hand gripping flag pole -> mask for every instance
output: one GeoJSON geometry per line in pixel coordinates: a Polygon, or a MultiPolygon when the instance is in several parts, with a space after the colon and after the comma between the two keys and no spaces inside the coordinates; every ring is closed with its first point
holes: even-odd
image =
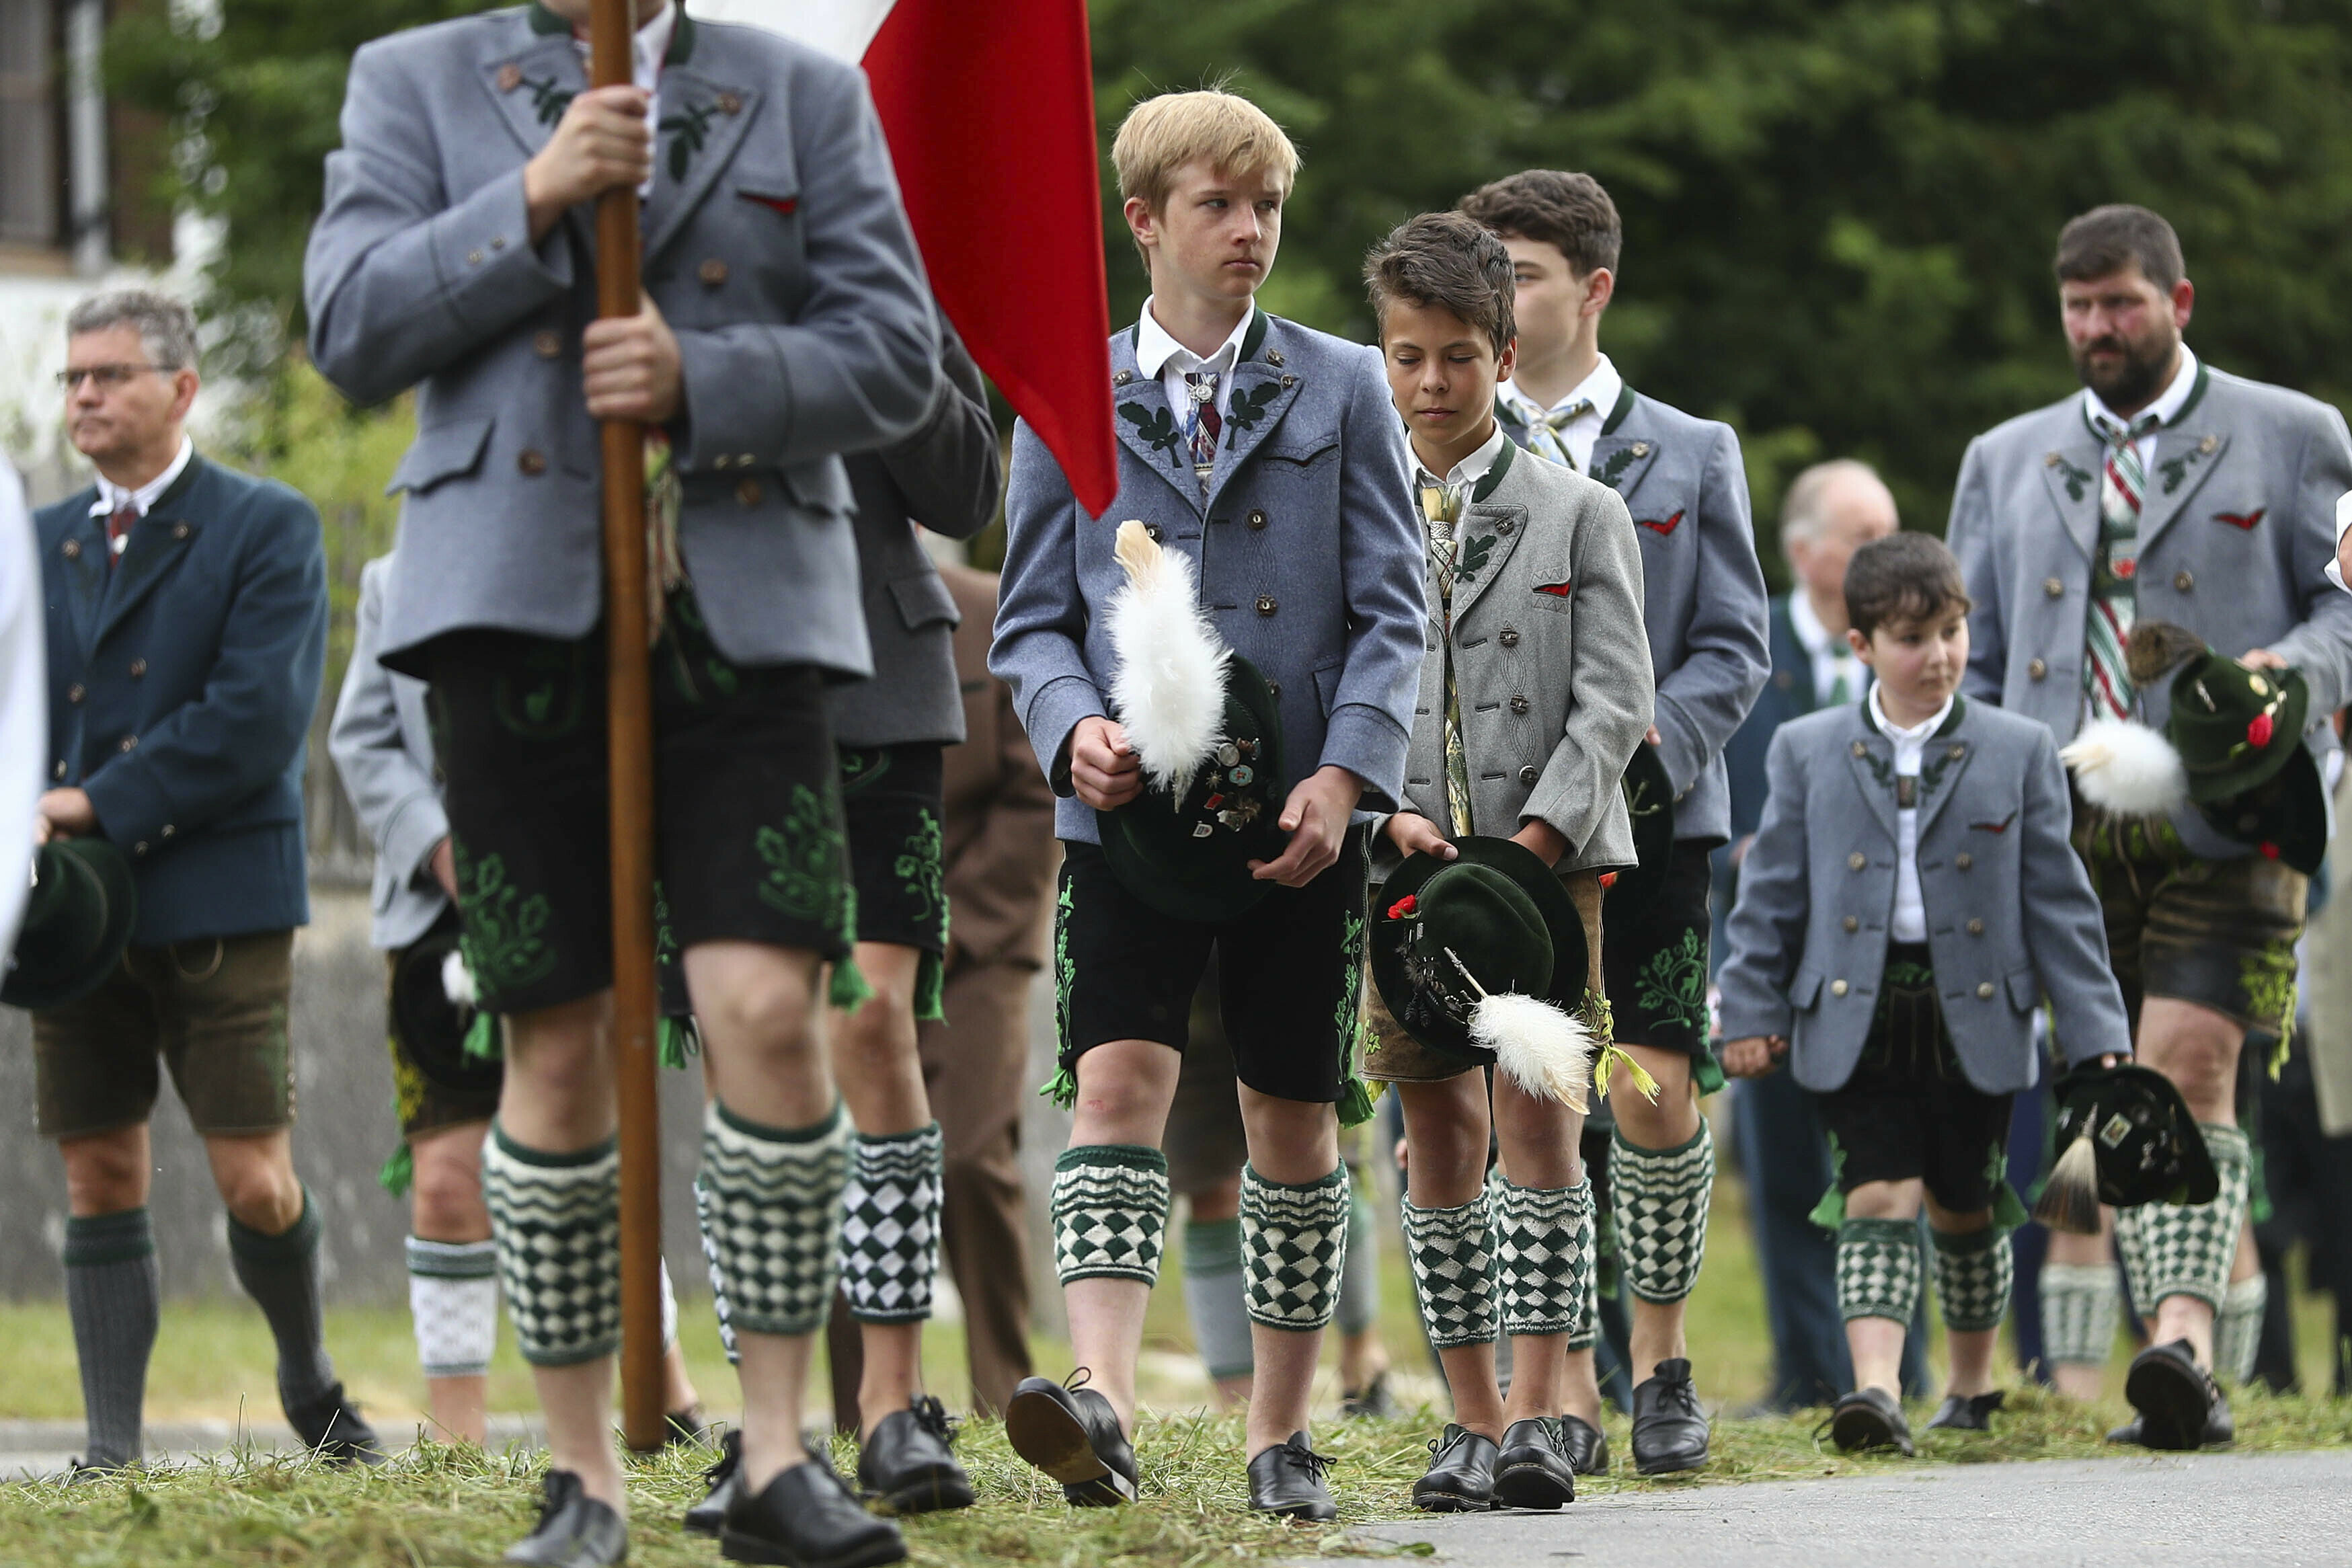
{"type": "MultiPolygon", "coordinates": [[[[659,1140],[653,914],[653,783],[643,429],[636,422],[606,420],[602,430],[614,978],[614,1034],[620,1161],[624,1438],[641,1454],[659,1447],[665,1426],[660,1299],[659,1140]]],[[[600,317],[633,317],[643,308],[637,192],[626,185],[605,190],[597,202],[597,287],[600,317]]],[[[591,83],[599,88],[632,82],[633,0],[593,0],[591,83]]]]}

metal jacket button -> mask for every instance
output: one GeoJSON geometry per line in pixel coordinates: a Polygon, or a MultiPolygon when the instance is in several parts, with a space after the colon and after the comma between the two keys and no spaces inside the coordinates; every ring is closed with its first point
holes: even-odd
{"type": "Polygon", "coordinates": [[[1146,524],[1146,531],[1149,537],[1156,542],[1162,538],[1162,531],[1160,525],[1155,523],[1146,524]]]}
{"type": "Polygon", "coordinates": [[[762,489],[757,479],[746,479],[739,482],[736,490],[736,496],[740,505],[747,509],[758,505],[762,498],[762,489]]]}
{"type": "Polygon", "coordinates": [[[61,781],[67,776],[67,763],[63,759],[59,759],[55,762],[53,768],[53,778],[61,781]]]}
{"type": "Polygon", "coordinates": [[[1832,996],[1842,997],[1847,995],[1851,987],[1846,980],[1841,978],[1832,982],[1830,988],[1832,996]]]}
{"type": "Polygon", "coordinates": [[[542,330],[533,334],[533,350],[541,358],[551,359],[559,357],[562,345],[561,335],[552,330],[542,330]]]}
{"type": "Polygon", "coordinates": [[[1270,616],[1276,614],[1278,608],[1277,601],[1271,595],[1260,595],[1255,603],[1256,611],[1263,616],[1270,616]]]}
{"type": "Polygon", "coordinates": [[[142,657],[131,660],[128,668],[128,674],[134,679],[142,678],[147,671],[148,666],[147,662],[142,657]]]}
{"type": "Polygon", "coordinates": [[[1510,709],[1516,714],[1524,715],[1529,711],[1530,706],[1528,700],[1523,695],[1514,695],[1509,700],[1510,709]]]}
{"type": "Polygon", "coordinates": [[[1856,850],[1848,856],[1848,864],[1851,870],[1859,871],[1864,868],[1867,863],[1866,855],[1856,850]]]}
{"type": "Polygon", "coordinates": [[[1967,932],[1972,936],[1981,936],[1985,930],[1985,922],[1980,919],[1970,919],[1967,924],[1967,932]]]}
{"type": "Polygon", "coordinates": [[[124,735],[119,742],[119,751],[124,753],[129,753],[134,751],[139,743],[136,735],[124,735]]]}
{"type": "Polygon", "coordinates": [[[1267,685],[1269,696],[1277,701],[1281,699],[1282,689],[1280,683],[1275,680],[1268,680],[1267,685]]]}
{"type": "Polygon", "coordinates": [[[2027,672],[2032,680],[2040,681],[2045,679],[2048,673],[2048,667],[2042,659],[2036,658],[2029,662],[2027,672]]]}
{"type": "Polygon", "coordinates": [[[68,687],[66,695],[69,704],[79,704],[84,699],[87,691],[81,683],[74,683],[68,687]]]}
{"type": "Polygon", "coordinates": [[[525,476],[539,477],[546,471],[548,465],[546,456],[536,448],[526,448],[518,455],[518,468],[525,476]]]}
{"type": "Polygon", "coordinates": [[[702,261],[698,268],[698,278],[707,287],[715,288],[724,284],[729,277],[729,268],[727,263],[721,259],[714,258],[702,261]]]}
{"type": "Polygon", "coordinates": [[[1954,863],[1957,868],[1963,871],[1969,870],[1972,867],[1973,861],[1972,854],[1966,852],[1962,852],[1956,855],[1954,863]]]}
{"type": "Polygon", "coordinates": [[[1539,774],[1538,768],[1531,764],[1522,766],[1517,774],[1518,782],[1525,786],[1533,786],[1538,781],[1539,774]]]}
{"type": "Polygon", "coordinates": [[[185,521],[174,523],[172,530],[172,536],[174,541],[184,542],[190,535],[192,531],[185,521]]]}
{"type": "Polygon", "coordinates": [[[1263,531],[1267,526],[1268,521],[1267,515],[1263,509],[1252,509],[1246,515],[1246,524],[1252,531],[1263,531]]]}
{"type": "Polygon", "coordinates": [[[1848,916],[1843,918],[1842,924],[1843,931],[1849,933],[1856,932],[1859,929],[1859,922],[1857,917],[1848,916]]]}
{"type": "Polygon", "coordinates": [[[69,539],[62,542],[61,553],[67,560],[77,560],[81,552],[80,541],[69,539]]]}
{"type": "Polygon", "coordinates": [[[2179,572],[2174,578],[2174,585],[2177,591],[2183,594],[2188,594],[2193,589],[2195,581],[2191,573],[2184,569],[2179,572]]]}
{"type": "Polygon", "coordinates": [[[2054,599],[2063,596],[2064,585],[2059,578],[2051,577],[2044,580],[2043,588],[2046,596],[2054,599]]]}
{"type": "Polygon", "coordinates": [[[1996,986],[1991,982],[1980,982],[1976,988],[1976,994],[1979,999],[1990,1000],[1996,994],[1996,986]]]}
{"type": "Polygon", "coordinates": [[[1517,646],[1520,640],[1520,634],[1514,628],[1506,626],[1499,634],[1498,640],[1502,646],[1508,647],[1517,646]]]}

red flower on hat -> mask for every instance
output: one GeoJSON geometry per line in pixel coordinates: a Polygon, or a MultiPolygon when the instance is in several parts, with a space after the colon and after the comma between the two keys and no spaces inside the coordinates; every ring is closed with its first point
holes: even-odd
{"type": "Polygon", "coordinates": [[[1598,879],[1599,885],[1604,889],[1612,887],[1618,879],[1619,873],[1615,871],[1608,871],[1601,874],[1598,879]]]}
{"type": "Polygon", "coordinates": [[[2264,841],[2260,846],[2261,852],[2267,858],[2274,860],[2280,858],[2281,853],[2279,846],[2273,842],[2264,841]]]}
{"type": "Polygon", "coordinates": [[[1417,895],[1408,895],[1390,906],[1387,917],[1391,920],[1408,919],[1417,911],[1417,895]]]}
{"type": "Polygon", "coordinates": [[[2257,749],[2266,746],[2273,737],[2274,726],[2271,713],[2263,712],[2257,715],[2250,721],[2247,729],[2247,741],[2257,749]]]}

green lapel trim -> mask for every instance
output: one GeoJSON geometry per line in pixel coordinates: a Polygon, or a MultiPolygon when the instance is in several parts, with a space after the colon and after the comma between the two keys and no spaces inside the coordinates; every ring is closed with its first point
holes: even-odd
{"type": "MultiPolygon", "coordinates": [[[[663,62],[665,66],[684,64],[692,57],[697,37],[696,24],[678,0],[672,0],[676,19],[670,42],[663,62]]],[[[541,0],[532,0],[526,15],[531,32],[542,35],[576,36],[572,26],[548,8],[541,0]]]]}
{"type": "Polygon", "coordinates": [[[182,472],[149,509],[150,513],[157,512],[167,507],[176,508],[193,487],[206,462],[200,452],[192,451],[190,460],[182,472]]]}
{"type": "MultiPolygon", "coordinates": [[[[2201,401],[2210,384],[2209,366],[2200,358],[2192,382],[2191,391],[2180,408],[2172,417],[2155,427],[2160,430],[2176,428],[2183,423],[2201,401]]],[[[2103,452],[2107,441],[2106,433],[2100,428],[2087,406],[2077,402],[2078,412],[2086,430],[2100,443],[2103,452]]]]}
{"type": "Polygon", "coordinates": [[[1255,359],[1267,333],[1270,318],[1263,310],[1254,306],[1251,323],[1239,346],[1236,363],[1250,361],[1255,359]]]}
{"type": "Polygon", "coordinates": [[[572,25],[553,13],[540,0],[533,0],[528,10],[527,16],[531,30],[536,34],[572,36],[573,31],[572,25]]]}
{"type": "Polygon", "coordinates": [[[1599,433],[1603,436],[1614,435],[1633,406],[1636,395],[1630,384],[1621,384],[1621,393],[1599,433]]]}
{"type": "Polygon", "coordinates": [[[1952,700],[1951,710],[1946,721],[1934,733],[1931,739],[1941,739],[1951,734],[1962,722],[1967,706],[1965,698],[1956,692],[1952,700]]]}
{"type": "Polygon", "coordinates": [[[1507,435],[1492,466],[1473,488],[1470,499],[1473,504],[1485,502],[1507,476],[1514,461],[1518,449],[1507,435]]]}

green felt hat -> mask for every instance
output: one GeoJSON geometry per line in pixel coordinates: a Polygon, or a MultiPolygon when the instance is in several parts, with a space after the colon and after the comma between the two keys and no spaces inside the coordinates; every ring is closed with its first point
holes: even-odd
{"type": "Polygon", "coordinates": [[[2133,1060],[2105,1068],[2088,1063],[2069,1071],[2053,1086],[2059,1105],[2054,1146],[2063,1150],[2084,1135],[2092,1141],[2100,1202],[2126,1208],[2149,1203],[2200,1205],[2214,1201],[2220,1181],[2202,1134],[2177,1087],[2158,1072],[2133,1060]]]}
{"type": "Polygon", "coordinates": [[[2252,670],[2210,652],[2191,659],[2173,679],[2166,735],[2182,760],[2192,803],[2212,828],[2307,875],[2315,873],[2326,855],[2328,812],[2319,772],[2302,739],[2309,710],[2308,688],[2298,670],[2252,670]]]}
{"type": "Polygon", "coordinates": [[[1227,665],[1223,737],[1180,800],[1155,787],[1112,811],[1097,813],[1101,844],[1108,868],[1123,887],[1153,909],[1172,918],[1212,924],[1232,919],[1252,908],[1276,885],[1253,876],[1248,862],[1279,858],[1287,838],[1276,824],[1285,799],[1280,715],[1272,689],[1257,667],[1236,654],[1227,665]]]}
{"type": "Polygon", "coordinates": [[[1674,794],[1659,749],[1645,740],[1637,745],[1619,784],[1628,808],[1637,864],[1616,872],[1608,889],[1608,908],[1622,915],[1645,908],[1655,899],[1669,875],[1675,849],[1675,811],[1674,794]]]}
{"type": "Polygon", "coordinates": [[[119,965],[137,918],[136,890],[129,861],[118,847],[102,838],[78,837],[54,840],[37,848],[33,864],[34,879],[22,928],[0,986],[0,1004],[36,1011],[61,1006],[94,991],[119,965]]]}
{"type": "Polygon", "coordinates": [[[1448,862],[1423,853],[1409,857],[1385,884],[1382,907],[1373,910],[1368,946],[1372,978],[1391,1015],[1416,1042],[1470,1064],[1486,1065],[1495,1055],[1472,1044],[1470,1022],[1482,994],[1517,994],[1557,1004],[1573,1015],[1583,1003],[1588,961],[1583,923],[1559,877],[1530,850],[1507,838],[1471,836],[1454,840],[1458,858],[1448,862]]]}

